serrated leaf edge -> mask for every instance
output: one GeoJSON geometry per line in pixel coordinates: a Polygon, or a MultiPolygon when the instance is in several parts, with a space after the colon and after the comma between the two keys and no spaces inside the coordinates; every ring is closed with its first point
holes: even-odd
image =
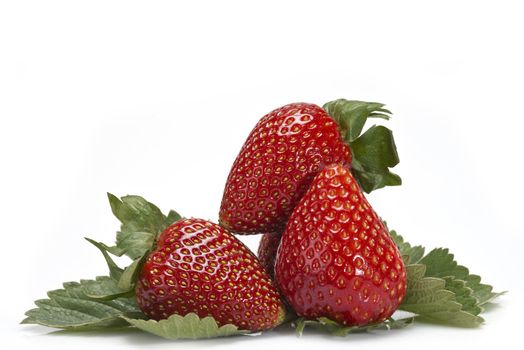
{"type": "MultiPolygon", "coordinates": [[[[195,313],[189,313],[184,316],[176,314],[171,315],[169,318],[157,321],[151,319],[147,320],[139,319],[133,319],[125,316],[121,316],[122,319],[126,320],[129,324],[142,330],[170,340],[187,339],[203,339],[238,335],[249,334],[250,332],[246,330],[239,330],[236,325],[230,324],[219,326],[216,320],[210,316],[203,318],[198,317],[195,313]],[[185,322],[190,324],[196,322],[212,328],[214,332],[205,331],[206,335],[202,337],[198,337],[185,335],[180,335],[178,330],[176,335],[169,334],[168,327],[170,322],[185,322]],[[160,327],[159,332],[155,332],[151,331],[150,326],[160,327]]],[[[192,327],[192,332],[197,331],[192,327]]]]}

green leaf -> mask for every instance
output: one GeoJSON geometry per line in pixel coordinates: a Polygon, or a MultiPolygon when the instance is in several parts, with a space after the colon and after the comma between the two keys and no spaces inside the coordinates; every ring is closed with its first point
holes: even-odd
{"type": "Polygon", "coordinates": [[[127,298],[134,297],[134,290],[130,289],[123,289],[118,287],[118,282],[113,279],[108,280],[110,281],[104,281],[104,283],[100,283],[100,281],[86,280],[81,280],[81,284],[83,285],[83,291],[85,295],[89,298],[93,299],[106,300],[112,300],[120,298],[127,298]]]}
{"type": "Polygon", "coordinates": [[[112,194],[108,193],[108,197],[113,214],[120,220],[121,224],[120,230],[117,234],[116,245],[114,249],[118,252],[122,252],[134,260],[146,254],[146,252],[153,249],[158,235],[168,226],[182,217],[172,209],[166,217],[158,207],[139,196],[131,195],[125,196],[120,199],[112,194]]]}
{"type": "Polygon", "coordinates": [[[103,243],[97,242],[89,238],[85,237],[86,240],[91,243],[100,250],[104,257],[108,266],[110,273],[111,278],[112,278],[117,281],[120,280],[121,276],[122,276],[123,270],[119,267],[117,265],[109,255],[108,252],[107,246],[103,243]]]}
{"type": "Polygon", "coordinates": [[[406,266],[407,278],[407,291],[403,301],[399,309],[411,312],[417,314],[417,318],[431,322],[463,327],[475,327],[483,323],[484,320],[480,317],[463,310],[463,306],[456,298],[456,294],[445,288],[446,284],[445,280],[433,277],[425,277],[426,267],[427,266],[420,264],[406,266]]]}
{"type": "Polygon", "coordinates": [[[150,232],[144,232],[132,231],[122,228],[117,234],[117,246],[124,250],[127,256],[134,260],[146,254],[147,251],[153,250],[156,242],[156,238],[158,233],[150,232]]]}
{"type": "Polygon", "coordinates": [[[163,230],[165,227],[165,222],[166,218],[162,213],[158,207],[139,196],[131,195],[125,196],[120,199],[108,192],[108,196],[113,213],[121,222],[124,225],[130,229],[137,231],[156,232],[163,230]]]}
{"type": "Polygon", "coordinates": [[[378,330],[388,330],[405,328],[414,322],[414,315],[405,313],[405,314],[397,318],[391,318],[383,322],[361,326],[344,326],[326,317],[321,317],[315,320],[309,320],[302,318],[300,318],[294,321],[297,335],[301,336],[306,326],[314,328],[318,330],[326,332],[336,336],[346,336],[351,333],[357,333],[368,332],[378,330]]]}
{"type": "Polygon", "coordinates": [[[120,279],[118,282],[118,287],[123,290],[133,290],[135,286],[136,281],[144,263],[146,260],[149,254],[145,254],[145,255],[136,259],[126,268],[122,274],[120,279]]]}
{"type": "Polygon", "coordinates": [[[184,339],[194,339],[211,338],[245,334],[249,332],[240,330],[235,325],[229,324],[219,327],[216,321],[211,317],[200,318],[194,313],[190,313],[184,316],[174,314],[167,319],[158,321],[152,320],[133,319],[128,317],[123,317],[126,321],[135,327],[158,336],[173,340],[184,339]]]}
{"type": "Polygon", "coordinates": [[[470,275],[467,268],[458,264],[448,249],[439,248],[434,249],[424,256],[424,248],[420,246],[413,247],[408,243],[395,231],[389,231],[406,263],[407,279],[407,291],[400,309],[412,312],[418,315],[419,319],[431,322],[463,327],[474,327],[479,325],[484,321],[479,315],[483,310],[481,306],[501,294],[492,292],[492,286],[480,283],[480,277],[476,275],[470,275]]]}
{"type": "Polygon", "coordinates": [[[165,227],[167,227],[174,223],[175,222],[181,220],[182,218],[180,214],[173,210],[170,210],[165,220],[165,227]]]}
{"type": "Polygon", "coordinates": [[[480,283],[480,277],[476,275],[470,275],[468,268],[457,263],[454,259],[454,255],[450,253],[448,249],[440,248],[434,249],[419,261],[427,266],[426,276],[440,277],[442,278],[451,277],[456,280],[461,280],[465,281],[465,286],[471,289],[474,297],[478,299],[478,306],[482,305],[501,294],[492,292],[492,286],[480,283]]]}
{"type": "Polygon", "coordinates": [[[94,293],[90,291],[89,295],[93,298],[100,300],[112,300],[116,298],[132,296],[137,277],[148,254],[155,246],[157,236],[168,226],[182,217],[172,209],[166,216],[153,204],[138,196],[125,196],[120,199],[108,192],[108,197],[113,213],[122,223],[121,228],[117,235],[117,241],[116,246],[111,247],[88,238],[85,238],[101,251],[109,267],[110,275],[116,283],[113,289],[94,293]],[[121,256],[125,254],[133,259],[132,263],[124,270],[117,266],[109,254],[121,256]]]}
{"type": "Polygon", "coordinates": [[[361,133],[368,118],[376,118],[389,119],[391,113],[387,110],[382,108],[384,105],[380,103],[359,101],[352,100],[338,99],[324,104],[323,109],[336,121],[340,128],[343,139],[348,143],[354,142],[361,133]]]}
{"type": "Polygon", "coordinates": [[[390,167],[396,166],[399,162],[399,160],[391,130],[383,126],[377,126],[375,125],[371,127],[362,135],[358,139],[351,143],[352,150],[354,155],[359,162],[364,165],[368,170],[376,172],[382,172],[390,167]]]}
{"type": "Polygon", "coordinates": [[[462,309],[467,312],[474,315],[479,315],[483,309],[479,305],[478,299],[473,295],[473,290],[467,286],[467,282],[453,277],[444,277],[445,283],[445,289],[450,291],[455,294],[456,301],[462,305],[462,309]]]}
{"type": "MultiPolygon", "coordinates": [[[[464,284],[464,288],[471,289],[470,297],[477,300],[476,306],[481,306],[501,295],[506,292],[499,293],[493,292],[493,287],[486,284],[482,284],[480,276],[469,273],[469,269],[464,266],[458,264],[454,259],[454,255],[450,253],[448,249],[440,248],[433,249],[426,255],[422,257],[425,248],[419,246],[413,247],[402,238],[399,234],[394,231],[390,231],[391,235],[400,251],[402,256],[409,255],[411,264],[418,263],[426,266],[425,275],[429,277],[435,277],[444,279],[446,283],[446,287],[450,290],[459,288],[459,285],[464,284]]],[[[464,304],[468,304],[472,301],[468,297],[464,304]]],[[[460,294],[465,298],[465,291],[461,291],[460,294]]]]}
{"type": "Polygon", "coordinates": [[[106,276],[102,277],[98,277],[94,280],[83,280],[79,282],[67,282],[63,284],[63,289],[56,290],[48,292],[48,299],[37,300],[35,303],[37,307],[26,312],[27,318],[21,322],[25,324],[38,324],[50,327],[72,330],[89,330],[101,328],[120,327],[126,326],[128,324],[120,317],[124,316],[135,317],[141,317],[142,314],[135,301],[134,298],[121,298],[110,301],[94,300],[89,297],[86,293],[86,289],[93,291],[109,290],[113,287],[115,282],[112,278],[106,276]]]}
{"type": "Polygon", "coordinates": [[[481,306],[491,302],[498,297],[505,294],[507,291],[499,292],[492,292],[493,287],[489,285],[479,283],[481,282],[481,277],[477,275],[471,275],[466,276],[465,281],[467,286],[473,289],[473,294],[478,300],[478,305],[481,306]]]}
{"type": "Polygon", "coordinates": [[[383,126],[372,126],[362,135],[350,144],[353,156],[352,167],[352,171],[364,191],[368,193],[383,187],[401,185],[401,178],[388,169],[395,166],[400,162],[391,130],[383,126]]]}
{"type": "Polygon", "coordinates": [[[348,144],[352,152],[352,172],[363,190],[368,193],[386,186],[396,186],[401,184],[401,178],[388,169],[398,164],[399,160],[392,132],[388,128],[381,126],[373,126],[361,135],[365,124],[368,118],[376,118],[389,119],[391,112],[383,108],[384,104],[372,102],[354,101],[340,99],[326,103],[323,107],[326,111],[338,124],[344,141],[348,144]]]}
{"type": "Polygon", "coordinates": [[[137,278],[146,259],[149,254],[148,250],[145,255],[136,259],[127,267],[123,270],[115,263],[108,253],[108,247],[104,244],[85,237],[85,239],[97,247],[102,253],[108,265],[111,277],[115,283],[115,286],[103,285],[106,287],[112,287],[108,290],[102,291],[95,293],[91,292],[87,293],[90,297],[102,300],[112,300],[121,296],[129,297],[134,295],[134,289],[137,278]]]}
{"type": "Polygon", "coordinates": [[[412,247],[408,242],[404,242],[403,237],[399,235],[394,230],[390,230],[390,234],[398,248],[404,260],[405,264],[414,264],[418,262],[423,256],[425,251],[425,248],[421,246],[416,246],[412,247]]]}

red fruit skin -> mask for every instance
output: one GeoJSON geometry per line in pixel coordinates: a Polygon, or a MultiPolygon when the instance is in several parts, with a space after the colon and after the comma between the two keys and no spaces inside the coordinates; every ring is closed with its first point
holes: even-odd
{"type": "Polygon", "coordinates": [[[319,106],[307,103],[292,103],[277,109],[264,116],[257,124],[248,137],[234,163],[227,180],[219,213],[219,221],[221,225],[236,233],[247,234],[266,232],[282,232],[291,212],[309,186],[314,176],[328,164],[337,163],[349,165],[351,161],[350,149],[343,141],[337,123],[319,106]]]}
{"type": "Polygon", "coordinates": [[[274,279],[274,270],[276,257],[279,244],[281,239],[282,233],[278,232],[276,233],[267,233],[262,235],[259,245],[257,255],[260,262],[266,272],[274,279]]]}
{"type": "Polygon", "coordinates": [[[219,325],[233,324],[242,329],[253,331],[265,330],[276,326],[282,317],[283,307],[280,297],[271,280],[256,258],[242,242],[220,226],[204,220],[191,218],[179,221],[171,225],[159,236],[156,250],[150,254],[142,269],[137,282],[136,291],[137,302],[142,311],[151,318],[157,320],[168,318],[172,314],[185,315],[194,311],[201,318],[211,315],[219,325]]]}
{"type": "Polygon", "coordinates": [[[308,318],[327,317],[347,326],[362,325],[387,319],[399,306],[405,294],[406,288],[406,271],[400,254],[383,223],[369,204],[349,170],[345,166],[335,165],[327,167],[317,175],[308,191],[294,210],[287,225],[278,250],[275,269],[277,282],[286,299],[299,316],[308,318]]]}

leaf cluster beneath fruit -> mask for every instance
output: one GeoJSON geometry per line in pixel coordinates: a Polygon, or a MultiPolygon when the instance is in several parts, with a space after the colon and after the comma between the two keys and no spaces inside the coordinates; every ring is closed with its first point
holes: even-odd
{"type": "MultiPolygon", "coordinates": [[[[180,215],[171,210],[166,216],[155,206],[139,196],[126,196],[119,199],[109,193],[109,199],[114,215],[122,222],[114,247],[90,239],[86,239],[101,251],[108,265],[109,276],[101,276],[91,280],[64,283],[62,289],[54,290],[47,293],[48,298],[35,301],[37,308],[27,311],[23,324],[36,324],[73,331],[108,329],[118,330],[131,326],[168,339],[193,339],[218,337],[247,334],[236,326],[231,324],[221,326],[211,317],[199,318],[194,312],[184,316],[174,315],[163,321],[148,320],[137,306],[134,295],[134,283],[144,258],[153,247],[157,236],[171,223],[180,219],[180,215]],[[134,260],[122,270],[111,257],[125,255],[134,260]]],[[[467,268],[458,264],[447,249],[437,248],[425,255],[423,246],[412,246],[394,231],[390,232],[405,261],[408,277],[407,293],[402,304],[392,318],[380,323],[357,327],[346,327],[326,318],[307,320],[289,314],[279,327],[295,327],[297,334],[301,335],[307,327],[328,332],[338,336],[344,336],[351,333],[404,328],[416,320],[461,327],[476,327],[484,321],[479,315],[483,310],[483,306],[502,294],[493,292],[491,286],[481,283],[479,276],[470,274],[467,268]]]]}

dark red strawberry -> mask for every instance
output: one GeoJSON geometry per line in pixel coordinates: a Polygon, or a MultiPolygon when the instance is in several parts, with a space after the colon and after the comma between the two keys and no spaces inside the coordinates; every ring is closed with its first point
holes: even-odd
{"type": "Polygon", "coordinates": [[[172,224],[159,236],[156,249],[149,256],[142,269],[136,285],[136,294],[138,305],[145,314],[155,320],[164,319],[173,314],[183,315],[193,312],[202,317],[211,315],[219,325],[234,324],[241,329],[257,331],[275,327],[283,318],[284,308],[279,296],[270,278],[251,251],[235,237],[220,226],[201,219],[185,219],[172,224]]]}
{"type": "Polygon", "coordinates": [[[332,164],[352,165],[354,173],[364,190],[369,191],[388,185],[400,185],[400,177],[389,172],[389,168],[399,162],[391,132],[386,128],[379,126],[372,127],[359,137],[367,118],[372,117],[388,118],[389,111],[382,108],[382,104],[356,101],[338,100],[327,104],[322,108],[316,105],[307,103],[293,103],[274,110],[262,118],[249,135],[233,165],[226,183],[219,215],[221,225],[234,232],[245,234],[282,231],[291,212],[309,186],[314,176],[327,165],[332,164]]]}
{"type": "Polygon", "coordinates": [[[268,233],[262,235],[259,244],[257,255],[260,262],[263,267],[268,274],[274,279],[274,269],[276,256],[278,248],[281,239],[282,233],[268,233]]]}
{"type": "Polygon", "coordinates": [[[345,325],[362,325],[385,320],[396,310],[402,300],[406,290],[406,271],[400,254],[382,221],[369,204],[351,173],[345,166],[333,165],[327,167],[319,173],[293,212],[287,225],[279,247],[275,269],[278,284],[287,301],[300,317],[313,318],[324,316],[345,325]]]}

